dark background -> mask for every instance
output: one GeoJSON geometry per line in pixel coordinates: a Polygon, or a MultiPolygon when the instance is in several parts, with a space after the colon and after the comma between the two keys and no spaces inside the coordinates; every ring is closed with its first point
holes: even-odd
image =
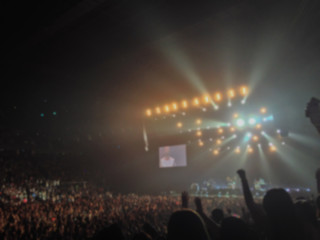
{"type": "MultiPolygon", "coordinates": [[[[82,158],[84,163],[106,177],[106,182],[114,188],[125,191],[153,188],[152,183],[162,184],[165,178],[165,185],[174,180],[183,184],[202,174],[200,170],[188,168],[187,172],[182,169],[159,173],[158,177],[153,174],[157,167],[156,150],[145,154],[142,134],[143,110],[168,101],[196,96],[208,91],[246,84],[253,90],[248,101],[266,106],[275,113],[277,124],[303,136],[300,145],[288,160],[282,161],[275,171],[282,181],[299,182],[303,179],[309,185],[313,185],[313,173],[318,164],[319,137],[304,115],[304,108],[311,96],[320,96],[319,65],[320,61],[319,2],[315,0],[265,1],[196,1],[189,3],[178,1],[105,1],[76,0],[72,1],[43,1],[23,2],[9,1],[1,3],[1,84],[0,115],[2,132],[22,132],[30,138],[35,138],[37,132],[44,133],[46,141],[61,141],[66,138],[79,139],[82,145],[67,144],[64,151],[86,152],[82,158]]],[[[40,151],[58,151],[51,148],[40,151]]]]}

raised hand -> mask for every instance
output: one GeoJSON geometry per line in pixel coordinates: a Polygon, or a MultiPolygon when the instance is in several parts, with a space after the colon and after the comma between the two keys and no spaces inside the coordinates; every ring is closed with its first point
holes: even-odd
{"type": "Polygon", "coordinates": [[[309,117],[312,124],[316,127],[320,134],[320,100],[319,100],[315,98],[311,98],[311,99],[307,105],[306,112],[305,110],[306,116],[307,117],[309,117]]]}
{"type": "Polygon", "coordinates": [[[245,170],[241,169],[240,168],[237,172],[237,173],[241,179],[247,178],[246,177],[246,175],[245,170]]]}
{"type": "Polygon", "coordinates": [[[188,208],[189,196],[187,191],[183,191],[181,194],[182,208],[188,208]]]}
{"type": "Polygon", "coordinates": [[[197,196],[194,200],[196,207],[196,211],[199,213],[203,213],[203,209],[201,199],[198,197],[197,196]]]}

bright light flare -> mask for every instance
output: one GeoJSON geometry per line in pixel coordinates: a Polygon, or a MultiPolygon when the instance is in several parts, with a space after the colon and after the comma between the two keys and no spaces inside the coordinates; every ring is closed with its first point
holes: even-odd
{"type": "Polygon", "coordinates": [[[156,109],[155,110],[157,114],[161,114],[161,110],[160,107],[156,107],[156,109]]]}
{"type": "Polygon", "coordinates": [[[276,152],[277,150],[277,148],[273,145],[272,145],[269,147],[271,153],[272,152],[276,152]]]}
{"type": "Polygon", "coordinates": [[[178,128],[181,128],[183,126],[182,122],[178,122],[177,125],[178,128]]]}
{"type": "Polygon", "coordinates": [[[196,133],[196,137],[197,135],[198,137],[202,136],[202,132],[201,131],[197,131],[196,133]]]}
{"type": "Polygon", "coordinates": [[[267,113],[267,109],[264,107],[260,109],[260,113],[262,114],[266,114],[267,113]]]}
{"type": "Polygon", "coordinates": [[[178,108],[177,104],[176,103],[172,103],[172,109],[176,111],[178,108]]]}
{"type": "Polygon", "coordinates": [[[146,112],[146,114],[149,118],[152,114],[152,113],[151,109],[147,109],[146,112]]]}
{"type": "Polygon", "coordinates": [[[256,123],[256,119],[254,118],[250,118],[249,121],[250,126],[251,125],[255,125],[256,123]]]}
{"type": "Polygon", "coordinates": [[[241,152],[240,146],[239,148],[238,146],[235,150],[236,155],[237,154],[240,154],[241,152]]]}
{"type": "Polygon", "coordinates": [[[218,131],[219,134],[221,134],[225,131],[221,128],[219,128],[218,131]]]}
{"type": "Polygon", "coordinates": [[[228,97],[232,99],[233,98],[235,97],[235,91],[232,89],[231,88],[228,92],[228,97]]]}
{"type": "Polygon", "coordinates": [[[215,155],[219,155],[219,150],[215,149],[214,151],[213,149],[213,154],[215,155]]]}
{"type": "Polygon", "coordinates": [[[197,106],[201,103],[200,102],[198,98],[194,98],[193,103],[196,107],[197,106]]]}
{"type": "Polygon", "coordinates": [[[210,103],[210,97],[207,95],[206,94],[203,98],[205,104],[206,102],[206,104],[210,103]]]}
{"type": "Polygon", "coordinates": [[[170,109],[169,105],[165,105],[164,107],[164,111],[167,113],[171,112],[170,111],[170,109]]]}
{"type": "Polygon", "coordinates": [[[202,120],[201,119],[197,119],[196,122],[197,125],[201,125],[202,124],[202,120]]]}
{"type": "Polygon", "coordinates": [[[236,121],[236,125],[239,127],[243,127],[245,125],[245,121],[243,119],[239,119],[236,121]]]}
{"type": "Polygon", "coordinates": [[[256,143],[259,139],[259,137],[255,135],[252,137],[253,142],[254,140],[256,143]]]}
{"type": "Polygon", "coordinates": [[[183,102],[182,100],[182,106],[184,109],[188,107],[188,103],[185,99],[183,102]]]}
{"type": "Polygon", "coordinates": [[[246,96],[248,93],[248,88],[244,86],[243,85],[240,89],[240,92],[242,96],[246,96]]]}
{"type": "Polygon", "coordinates": [[[204,144],[202,141],[199,141],[198,144],[201,148],[204,144]]]}
{"type": "Polygon", "coordinates": [[[216,144],[220,145],[222,142],[220,139],[217,139],[216,144]]]}
{"type": "Polygon", "coordinates": [[[215,101],[217,101],[218,102],[222,100],[222,96],[221,93],[216,93],[215,95],[215,99],[214,97],[215,101]]]}

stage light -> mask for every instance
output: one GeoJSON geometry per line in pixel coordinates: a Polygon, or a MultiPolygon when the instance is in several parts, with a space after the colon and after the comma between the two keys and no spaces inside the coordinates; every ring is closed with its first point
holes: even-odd
{"type": "Polygon", "coordinates": [[[235,130],[235,128],[234,127],[230,127],[230,132],[234,132],[235,130]]]}
{"type": "Polygon", "coordinates": [[[248,153],[253,153],[253,148],[249,147],[248,146],[248,150],[247,148],[248,153]]]}
{"type": "Polygon", "coordinates": [[[281,130],[279,129],[278,128],[276,132],[279,134],[281,133],[281,130]]]}
{"type": "Polygon", "coordinates": [[[256,127],[256,129],[261,129],[262,125],[261,124],[257,124],[256,127]]]}
{"type": "Polygon", "coordinates": [[[172,109],[175,110],[179,109],[178,108],[177,104],[175,103],[172,104],[172,109]]]}
{"type": "Polygon", "coordinates": [[[215,149],[213,152],[214,155],[219,155],[219,150],[215,149]]]}
{"type": "Polygon", "coordinates": [[[231,88],[228,92],[229,99],[230,97],[231,99],[235,97],[235,91],[232,89],[231,88]]]}
{"type": "Polygon", "coordinates": [[[209,103],[210,101],[210,97],[207,95],[204,96],[204,101],[205,103],[209,103]]]}
{"type": "Polygon", "coordinates": [[[233,138],[237,138],[237,135],[235,134],[234,133],[233,138]]]}
{"type": "Polygon", "coordinates": [[[244,98],[241,102],[241,104],[245,104],[246,102],[246,100],[244,98]]]}
{"type": "Polygon", "coordinates": [[[170,112],[170,109],[168,105],[165,105],[164,110],[166,113],[170,112]]]}
{"type": "Polygon", "coordinates": [[[276,152],[277,148],[273,145],[270,146],[270,151],[272,152],[276,152]]]}
{"type": "Polygon", "coordinates": [[[287,143],[283,142],[280,144],[284,145],[287,143]]]}
{"type": "Polygon", "coordinates": [[[183,108],[187,108],[188,107],[188,103],[185,99],[183,102],[182,100],[182,106],[183,108]]]}
{"type": "Polygon", "coordinates": [[[255,142],[259,140],[259,137],[255,135],[252,137],[253,141],[255,141],[255,142]]]}
{"type": "Polygon", "coordinates": [[[216,144],[220,145],[222,142],[220,139],[217,139],[216,144]]]}
{"type": "Polygon", "coordinates": [[[228,107],[231,107],[232,105],[233,104],[229,101],[228,103],[228,107]]]}
{"type": "Polygon", "coordinates": [[[234,113],[233,116],[233,118],[238,118],[239,116],[239,114],[238,113],[234,113]]]}
{"type": "Polygon", "coordinates": [[[149,109],[146,110],[146,115],[150,117],[152,115],[152,111],[149,109]]]}
{"type": "Polygon", "coordinates": [[[256,119],[254,118],[250,118],[249,120],[249,124],[252,125],[256,124],[256,119]]]}
{"type": "Polygon", "coordinates": [[[214,109],[217,110],[219,109],[219,106],[218,105],[214,105],[214,109]]]}
{"type": "Polygon", "coordinates": [[[260,109],[260,113],[263,114],[267,113],[267,109],[264,107],[260,109]]]}
{"type": "Polygon", "coordinates": [[[156,107],[156,109],[155,110],[157,114],[161,114],[161,110],[160,107],[156,107]]]}
{"type": "Polygon", "coordinates": [[[199,104],[200,103],[198,98],[194,98],[193,102],[195,106],[198,106],[199,104]]]}
{"type": "Polygon", "coordinates": [[[225,131],[221,128],[219,128],[218,131],[219,134],[221,134],[225,131]]]}
{"type": "Polygon", "coordinates": [[[196,122],[197,125],[201,125],[202,124],[202,120],[201,119],[197,119],[196,122]]]}
{"type": "Polygon", "coordinates": [[[202,132],[201,131],[197,131],[196,133],[196,137],[197,135],[198,137],[202,136],[202,132]]]}
{"type": "Polygon", "coordinates": [[[245,121],[243,119],[239,119],[236,121],[236,125],[239,127],[243,127],[245,125],[245,121]]]}
{"type": "Polygon", "coordinates": [[[261,135],[265,135],[267,134],[263,131],[261,131],[261,135]]]}
{"type": "Polygon", "coordinates": [[[240,92],[242,96],[246,96],[248,93],[248,88],[244,86],[242,88],[241,86],[240,92]]]}
{"type": "Polygon", "coordinates": [[[216,93],[215,96],[215,101],[219,102],[220,101],[222,100],[222,96],[221,93],[216,93]]]}
{"type": "Polygon", "coordinates": [[[240,147],[238,147],[235,149],[235,153],[240,154],[241,152],[240,147]]]}
{"type": "Polygon", "coordinates": [[[184,125],[180,122],[178,122],[177,125],[178,128],[180,128],[184,125]]]}
{"type": "Polygon", "coordinates": [[[199,141],[198,145],[201,147],[205,144],[201,141],[199,141]]]}

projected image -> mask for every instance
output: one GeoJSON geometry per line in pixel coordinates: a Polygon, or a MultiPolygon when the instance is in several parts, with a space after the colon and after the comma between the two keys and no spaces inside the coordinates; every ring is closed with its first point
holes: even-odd
{"type": "Polygon", "coordinates": [[[186,154],[186,145],[177,145],[173,146],[164,146],[159,148],[159,167],[162,168],[179,167],[183,167],[187,165],[186,154]]]}

